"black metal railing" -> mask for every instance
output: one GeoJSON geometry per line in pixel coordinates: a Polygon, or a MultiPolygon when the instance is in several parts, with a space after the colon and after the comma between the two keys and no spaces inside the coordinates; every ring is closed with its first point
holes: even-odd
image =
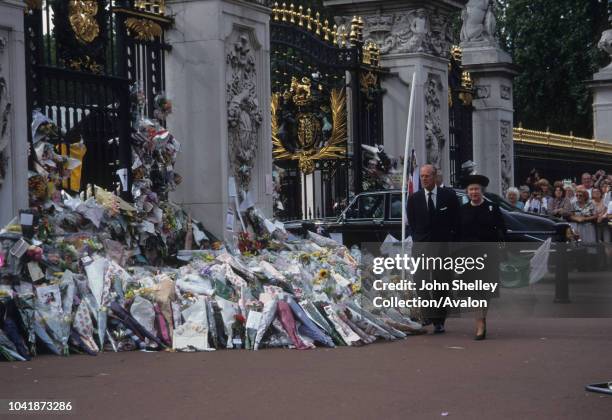
{"type": "MultiPolygon", "coordinates": [[[[28,11],[25,17],[28,105],[29,115],[37,108],[55,122],[60,130],[59,142],[67,145],[82,141],[87,149],[83,162],[80,190],[92,183],[115,191],[120,185],[116,170],[131,167],[131,117],[130,86],[135,83],[139,84],[146,99],[145,115],[153,116],[154,97],[164,90],[164,54],[170,50],[164,39],[164,30],[172,21],[164,15],[164,1],[116,0],[97,0],[94,8],[80,9],[80,4],[59,0],[44,0],[28,11]]],[[[129,197],[130,185],[123,195],[129,197]]],[[[62,148],[69,153],[70,146],[62,148]]]]}
{"type": "Polygon", "coordinates": [[[473,144],[472,121],[473,108],[472,103],[473,95],[471,78],[469,74],[463,71],[461,64],[461,51],[455,47],[451,58],[449,72],[449,129],[450,133],[449,145],[450,167],[450,180],[452,186],[460,186],[461,180],[461,168],[462,164],[473,159],[473,144]]]}
{"type": "MultiPolygon", "coordinates": [[[[361,144],[382,144],[382,105],[380,83],[381,70],[378,66],[378,49],[374,52],[369,45],[365,48],[362,37],[363,20],[356,20],[344,25],[337,26],[333,17],[320,1],[273,2],[266,4],[272,8],[271,33],[271,85],[273,94],[281,98],[291,96],[294,83],[300,84],[304,79],[308,90],[312,89],[312,102],[294,109],[289,105],[279,105],[278,118],[279,133],[284,133],[275,141],[283,143],[286,152],[275,154],[275,164],[284,169],[286,174],[280,194],[285,209],[276,216],[287,219],[308,218],[332,216],[352,195],[360,193],[363,189],[362,158],[361,144]],[[303,165],[303,155],[316,156],[319,150],[318,146],[302,146],[303,150],[294,146],[299,143],[295,128],[296,118],[325,119],[317,109],[329,108],[331,93],[340,91],[346,93],[346,107],[342,112],[346,117],[347,136],[343,146],[345,150],[340,156],[311,158],[316,162],[312,168],[312,161],[303,165]]],[[[301,127],[307,130],[320,130],[321,122],[301,127]]],[[[332,123],[328,114],[327,122],[332,123]]]]}

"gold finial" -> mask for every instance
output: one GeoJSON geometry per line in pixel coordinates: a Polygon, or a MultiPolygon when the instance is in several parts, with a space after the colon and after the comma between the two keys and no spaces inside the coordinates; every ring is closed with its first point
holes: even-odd
{"type": "Polygon", "coordinates": [[[462,59],[462,50],[459,46],[455,45],[451,47],[451,55],[455,61],[459,61],[459,63],[462,59]]]}
{"type": "Polygon", "coordinates": [[[274,3],[273,14],[273,19],[276,21],[280,20],[279,19],[279,6],[278,2],[276,2],[274,3]]]}
{"type": "Polygon", "coordinates": [[[460,99],[465,106],[468,106],[472,104],[473,96],[473,82],[470,73],[466,71],[462,71],[461,84],[462,89],[458,95],[460,99]]]}
{"type": "Polygon", "coordinates": [[[365,26],[365,23],[362,17],[358,17],[357,21],[358,35],[358,40],[359,42],[363,42],[363,30],[365,26]]]}
{"type": "Polygon", "coordinates": [[[303,7],[304,6],[300,5],[298,10],[298,26],[303,27],[304,25],[304,20],[303,7]]]}
{"type": "Polygon", "coordinates": [[[321,28],[322,26],[320,20],[320,13],[318,12],[316,12],[316,28],[315,32],[317,35],[321,35],[321,28]]]}
{"type": "Polygon", "coordinates": [[[373,54],[372,65],[376,67],[380,67],[380,56],[381,54],[379,46],[376,43],[372,42],[372,48],[373,54]]]}
{"type": "Polygon", "coordinates": [[[329,21],[326,19],[324,22],[323,30],[324,32],[324,40],[329,41],[330,39],[329,34],[330,31],[329,26],[329,21]]]}
{"type": "Polygon", "coordinates": [[[341,33],[341,37],[340,46],[342,48],[346,48],[348,43],[347,40],[347,35],[346,31],[344,31],[341,33]]]}
{"type": "Polygon", "coordinates": [[[469,72],[465,71],[462,72],[461,85],[466,89],[471,89],[473,88],[473,84],[472,80],[471,75],[469,72]]]}
{"type": "Polygon", "coordinates": [[[307,30],[312,30],[312,20],[313,20],[311,15],[312,11],[311,8],[307,8],[306,19],[307,30]]]}
{"type": "Polygon", "coordinates": [[[281,15],[282,13],[282,22],[287,22],[287,8],[286,3],[283,3],[282,6],[281,15]]]}
{"type": "Polygon", "coordinates": [[[296,23],[295,18],[296,13],[295,9],[295,5],[292,3],[290,6],[290,21],[293,25],[294,24],[296,23]]]}
{"type": "Polygon", "coordinates": [[[134,8],[138,10],[158,15],[165,15],[165,0],[136,0],[134,4],[134,8]]]}
{"type": "Polygon", "coordinates": [[[352,46],[356,46],[358,42],[362,41],[361,40],[361,31],[360,22],[357,16],[353,16],[351,23],[350,30],[350,45],[352,46]]]}
{"type": "Polygon", "coordinates": [[[352,46],[356,46],[357,44],[357,33],[354,26],[351,26],[351,30],[349,36],[350,45],[352,46]]]}
{"type": "Polygon", "coordinates": [[[338,43],[338,25],[336,24],[333,25],[332,36],[332,40],[335,46],[336,45],[337,47],[338,43]]]}
{"type": "Polygon", "coordinates": [[[368,42],[363,48],[363,53],[362,60],[363,64],[371,65],[372,52],[370,42],[368,42]]]}

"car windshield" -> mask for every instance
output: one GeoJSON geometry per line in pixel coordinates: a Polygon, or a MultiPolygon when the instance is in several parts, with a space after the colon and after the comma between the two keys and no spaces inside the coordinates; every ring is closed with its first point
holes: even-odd
{"type": "Polygon", "coordinates": [[[345,212],[346,219],[367,218],[372,218],[376,219],[384,217],[384,194],[371,194],[359,196],[345,212]]]}
{"type": "Polygon", "coordinates": [[[390,213],[390,219],[401,219],[402,217],[402,198],[401,194],[392,194],[391,196],[390,213]]]}

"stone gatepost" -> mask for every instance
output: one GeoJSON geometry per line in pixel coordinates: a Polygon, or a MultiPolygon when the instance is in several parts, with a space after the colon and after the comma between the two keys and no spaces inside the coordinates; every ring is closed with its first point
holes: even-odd
{"type": "Polygon", "coordinates": [[[346,16],[338,21],[339,25],[346,24],[353,15],[361,16],[365,19],[364,40],[376,42],[381,50],[381,65],[391,73],[383,79],[382,86],[387,91],[383,97],[384,141],[385,150],[394,157],[403,156],[404,152],[412,78],[416,72],[415,101],[414,147],[419,165],[430,162],[443,170],[445,184],[450,182],[449,157],[449,105],[448,71],[452,38],[451,25],[452,15],[460,10],[464,2],[453,0],[330,0],[324,2],[326,6],[333,7],[336,15],[346,16]]]}
{"type": "Polygon", "coordinates": [[[268,216],[272,214],[272,152],[270,114],[270,48],[269,33],[270,9],[253,2],[238,0],[171,0],[166,3],[175,19],[175,25],[166,38],[172,47],[166,62],[167,95],[173,100],[173,113],[168,120],[168,127],[183,145],[177,163],[177,170],[184,180],[172,197],[219,238],[228,238],[232,234],[227,228],[228,222],[235,231],[240,225],[238,215],[230,215],[236,208],[233,190],[237,193],[242,204],[254,204],[268,216]],[[231,189],[231,179],[236,187],[231,189]]]}
{"type": "MultiPolygon", "coordinates": [[[[593,80],[589,85],[593,92],[593,113],[594,139],[601,141],[612,143],[612,62],[610,64],[593,75],[593,80]]],[[[612,59],[612,28],[604,31],[598,45],[599,49],[607,53],[612,59]]]]}
{"type": "Polygon", "coordinates": [[[18,214],[18,210],[28,206],[28,188],[27,184],[28,168],[27,149],[28,145],[27,134],[28,127],[27,123],[25,53],[24,28],[24,3],[20,1],[8,0],[0,0],[0,228],[18,214]]]}
{"type": "Polygon", "coordinates": [[[477,172],[491,178],[488,191],[501,194],[514,184],[513,110],[513,79],[517,72],[510,55],[501,49],[495,37],[496,25],[494,11],[489,0],[469,0],[462,15],[463,23],[461,34],[462,62],[463,68],[471,74],[474,87],[473,137],[474,157],[477,172]]]}

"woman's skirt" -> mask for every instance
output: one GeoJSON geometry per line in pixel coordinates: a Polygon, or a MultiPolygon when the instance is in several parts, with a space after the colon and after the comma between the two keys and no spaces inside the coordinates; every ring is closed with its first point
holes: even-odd
{"type": "Polygon", "coordinates": [[[587,223],[571,223],[571,225],[574,229],[579,235],[582,242],[585,243],[593,243],[597,242],[596,231],[595,225],[589,222],[587,223]]]}

